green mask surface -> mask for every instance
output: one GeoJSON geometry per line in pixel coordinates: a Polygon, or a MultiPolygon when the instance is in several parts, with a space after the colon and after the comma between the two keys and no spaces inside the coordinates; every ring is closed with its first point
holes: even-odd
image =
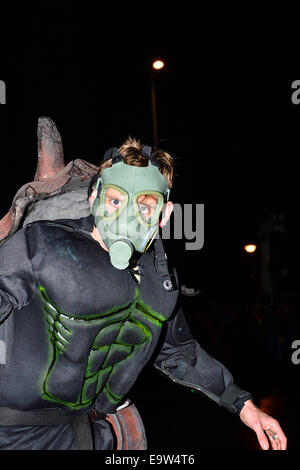
{"type": "Polygon", "coordinates": [[[95,219],[95,223],[104,242],[109,251],[110,259],[113,266],[119,269],[124,269],[128,267],[130,259],[135,251],[142,253],[146,251],[158,230],[159,219],[163,209],[164,202],[168,200],[170,192],[167,181],[157,168],[149,162],[148,166],[140,167],[128,165],[121,161],[104,170],[97,182],[97,196],[92,204],[91,211],[95,219]]]}

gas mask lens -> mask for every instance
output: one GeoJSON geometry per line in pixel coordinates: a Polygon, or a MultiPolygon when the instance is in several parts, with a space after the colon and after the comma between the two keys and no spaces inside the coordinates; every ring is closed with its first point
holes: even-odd
{"type": "Polygon", "coordinates": [[[163,195],[161,193],[150,191],[144,191],[136,194],[134,198],[134,204],[136,209],[137,217],[143,225],[145,224],[149,226],[156,224],[158,220],[163,207],[164,199],[163,195]]]}
{"type": "Polygon", "coordinates": [[[102,188],[100,199],[100,213],[102,217],[106,218],[113,219],[119,216],[123,209],[127,206],[128,202],[128,196],[126,192],[121,188],[117,186],[111,185],[107,185],[102,188]]]}

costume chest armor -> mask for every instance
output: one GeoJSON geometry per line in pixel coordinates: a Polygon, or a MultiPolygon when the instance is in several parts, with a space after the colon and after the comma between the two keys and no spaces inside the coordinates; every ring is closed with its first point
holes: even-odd
{"type": "MultiPolygon", "coordinates": [[[[28,229],[29,251],[37,290],[23,315],[19,314],[14,328],[20,341],[23,334],[28,335],[33,327],[32,338],[25,338],[39,351],[40,357],[32,365],[37,386],[32,389],[41,391],[36,403],[37,407],[59,407],[69,414],[89,410],[96,403],[99,410],[106,413],[113,412],[135,382],[139,373],[152,356],[161,333],[164,322],[171,316],[177,300],[178,290],[172,287],[168,271],[160,269],[164,264],[162,251],[153,250],[144,254],[139,260],[140,284],[129,270],[118,270],[111,265],[108,254],[91,237],[80,231],[74,231],[58,224],[44,222],[34,224],[28,229]]],[[[32,395],[32,408],[35,399],[32,395]]],[[[18,346],[15,340],[14,348],[18,346]]]]}

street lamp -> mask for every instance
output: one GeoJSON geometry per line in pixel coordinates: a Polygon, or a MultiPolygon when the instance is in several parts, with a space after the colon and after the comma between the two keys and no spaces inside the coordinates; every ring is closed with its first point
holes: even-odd
{"type": "Polygon", "coordinates": [[[163,61],[161,60],[155,60],[152,65],[153,69],[157,70],[161,70],[164,66],[165,65],[163,61]]]}
{"type": "Polygon", "coordinates": [[[252,254],[256,251],[257,247],[255,244],[248,244],[244,246],[244,250],[247,252],[245,253],[252,254]]]}
{"type": "Polygon", "coordinates": [[[152,94],[152,107],[153,129],[153,135],[154,149],[155,151],[158,147],[158,139],[157,124],[156,93],[155,84],[156,72],[163,69],[165,65],[163,61],[159,59],[156,60],[152,62],[152,68],[154,71],[152,74],[152,84],[151,88],[152,94]]]}

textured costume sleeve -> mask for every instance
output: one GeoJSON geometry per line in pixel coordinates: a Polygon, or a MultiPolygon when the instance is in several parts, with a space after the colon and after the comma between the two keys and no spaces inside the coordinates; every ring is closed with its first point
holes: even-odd
{"type": "Polygon", "coordinates": [[[155,360],[154,366],[175,382],[199,391],[217,403],[217,404],[226,408],[231,412],[239,414],[243,406],[245,401],[252,398],[251,394],[237,386],[234,382],[231,374],[227,368],[218,361],[205,352],[192,335],[188,325],[183,310],[179,309],[175,316],[167,322],[167,330],[165,340],[157,358],[155,360]]]}
{"type": "Polygon", "coordinates": [[[28,304],[32,296],[34,285],[34,280],[31,262],[29,256],[26,234],[26,230],[19,230],[0,247],[0,322],[6,318],[13,309],[19,309],[28,304]]]}

